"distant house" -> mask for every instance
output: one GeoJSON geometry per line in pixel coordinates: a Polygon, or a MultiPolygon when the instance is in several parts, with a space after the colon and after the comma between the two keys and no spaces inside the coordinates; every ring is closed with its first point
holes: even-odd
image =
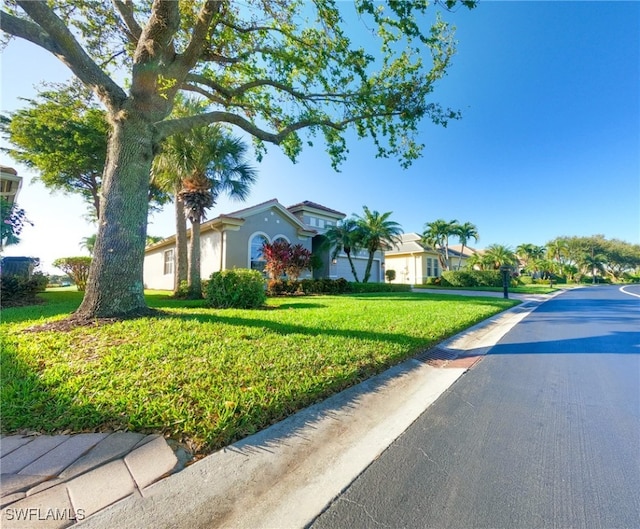
{"type": "MultiPolygon", "coordinates": [[[[310,201],[305,201],[287,208],[281,205],[276,198],[256,205],[230,213],[221,215],[201,224],[201,277],[207,278],[216,271],[238,268],[249,268],[263,271],[265,263],[260,252],[263,243],[284,239],[293,245],[299,244],[316,254],[322,263],[322,268],[313,271],[314,278],[344,278],[353,282],[353,277],[345,254],[339,254],[332,260],[330,249],[323,246],[325,232],[347,216],[345,214],[310,201]]],[[[145,251],[144,268],[144,281],[146,289],[173,290],[174,283],[175,235],[147,247],[145,251]]],[[[370,281],[383,281],[382,270],[383,255],[380,251],[375,257],[370,281]]],[[[353,257],[360,279],[366,266],[367,254],[361,253],[353,257]]],[[[311,273],[307,272],[300,278],[311,277],[311,273]]]]}
{"type": "Polygon", "coordinates": [[[22,177],[18,175],[16,170],[10,167],[4,166],[0,166],[0,196],[6,200],[10,204],[16,203],[18,195],[22,186],[22,177]]]}
{"type": "MultiPolygon", "coordinates": [[[[385,252],[385,269],[396,271],[395,278],[392,283],[419,285],[432,278],[440,277],[442,270],[439,259],[439,252],[421,241],[421,236],[417,233],[406,233],[401,235],[401,240],[394,248],[385,252]]],[[[458,264],[461,254],[461,248],[449,247],[449,268],[453,270],[458,269],[458,264]]],[[[462,255],[462,268],[469,255],[466,251],[462,255]]]]}

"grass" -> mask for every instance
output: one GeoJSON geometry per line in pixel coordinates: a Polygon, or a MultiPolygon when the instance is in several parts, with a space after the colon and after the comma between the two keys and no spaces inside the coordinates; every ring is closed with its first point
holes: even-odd
{"type": "MultiPolygon", "coordinates": [[[[532,285],[522,285],[514,287],[510,286],[508,290],[510,293],[529,294],[547,294],[555,292],[562,288],[567,288],[566,285],[550,287],[548,285],[540,284],[532,285]]],[[[416,285],[415,289],[432,289],[453,290],[457,290],[499,292],[503,292],[503,287],[458,287],[450,286],[428,285],[416,285]]]]}
{"type": "Polygon", "coordinates": [[[468,298],[411,293],[390,293],[269,299],[266,310],[218,310],[206,308],[201,301],[176,301],[163,293],[148,292],[148,304],[162,311],[157,316],[128,320],[100,326],[79,327],[67,332],[53,331],[28,332],[29,327],[63,318],[77,307],[82,299],[78,292],[57,290],[43,294],[45,304],[3,310],[1,374],[2,433],[11,433],[27,429],[46,433],[126,430],[161,433],[185,444],[194,453],[208,453],[262,429],[311,404],[367,378],[518,302],[494,298],[468,298]]]}

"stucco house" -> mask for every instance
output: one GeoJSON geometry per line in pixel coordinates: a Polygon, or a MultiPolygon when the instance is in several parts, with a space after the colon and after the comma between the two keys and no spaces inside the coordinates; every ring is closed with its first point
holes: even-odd
{"type": "MultiPolygon", "coordinates": [[[[439,277],[442,273],[437,251],[421,242],[421,236],[417,233],[405,233],[400,236],[400,242],[392,249],[385,252],[385,270],[395,270],[396,276],[392,283],[418,285],[422,285],[427,279],[439,277]]],[[[449,267],[453,270],[457,269],[461,254],[460,249],[449,248],[449,267]]],[[[466,250],[462,255],[461,269],[463,268],[468,257],[466,250]]]]}
{"type": "MultiPolygon", "coordinates": [[[[300,244],[320,257],[323,267],[313,271],[314,278],[344,278],[352,282],[353,278],[346,256],[341,253],[332,260],[330,250],[322,247],[325,232],[345,217],[345,214],[310,201],[305,201],[286,208],[276,198],[256,205],[214,218],[201,224],[201,278],[206,279],[215,271],[239,268],[263,269],[264,265],[260,250],[263,243],[283,239],[292,244],[300,244]]],[[[145,251],[144,268],[144,278],[145,288],[164,290],[172,290],[174,285],[175,235],[147,247],[145,251]]],[[[383,254],[379,251],[374,260],[370,282],[383,281],[383,254]]],[[[367,257],[366,251],[352,257],[360,278],[364,273],[367,257]]],[[[311,277],[311,272],[307,272],[300,278],[311,277]]]]}
{"type": "Polygon", "coordinates": [[[17,174],[17,171],[13,168],[0,165],[0,196],[6,200],[10,205],[17,202],[17,198],[21,189],[23,178],[17,174]]]}

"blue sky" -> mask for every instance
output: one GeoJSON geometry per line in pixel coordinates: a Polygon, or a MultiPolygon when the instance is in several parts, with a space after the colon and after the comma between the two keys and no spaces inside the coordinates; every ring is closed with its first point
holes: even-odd
{"type": "MultiPolygon", "coordinates": [[[[420,139],[427,145],[421,159],[404,171],[395,160],[376,160],[371,142],[354,140],[349,144],[350,154],[340,173],[334,172],[320,144],[304,152],[295,166],[273,146],[262,163],[258,164],[259,180],[245,205],[222,199],[208,218],[276,197],[285,206],[309,199],[348,214],[361,213],[363,205],[381,212],[391,211],[406,232],[422,231],[425,223],[441,218],[476,223],[480,236],[477,248],[496,243],[515,247],[522,243],[544,244],[557,236],[599,234],[640,244],[640,2],[481,2],[476,9],[444,13],[444,18],[457,26],[458,51],[448,75],[435,87],[434,100],[463,112],[463,118],[443,128],[424,121],[420,139]]],[[[51,194],[39,184],[29,184],[31,173],[1,153],[0,163],[16,167],[26,179],[19,201],[35,225],[25,228],[20,245],[7,248],[5,254],[41,256],[46,271],[55,257],[83,254],[78,242],[96,230],[82,218],[86,208],[78,197],[51,194]]],[[[24,105],[17,98],[34,96],[33,85],[43,80],[61,81],[69,77],[66,69],[51,56],[29,44],[13,40],[2,54],[2,111],[13,110],[24,105]]],[[[170,206],[150,219],[149,234],[169,236],[173,231],[173,213],[170,206]]]]}

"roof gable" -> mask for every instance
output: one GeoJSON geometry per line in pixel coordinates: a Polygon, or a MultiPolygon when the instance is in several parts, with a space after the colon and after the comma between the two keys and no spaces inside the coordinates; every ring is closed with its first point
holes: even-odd
{"type": "Polygon", "coordinates": [[[345,219],[346,214],[311,201],[306,200],[288,207],[287,209],[293,214],[301,211],[319,214],[328,217],[338,220],[345,219]]]}

